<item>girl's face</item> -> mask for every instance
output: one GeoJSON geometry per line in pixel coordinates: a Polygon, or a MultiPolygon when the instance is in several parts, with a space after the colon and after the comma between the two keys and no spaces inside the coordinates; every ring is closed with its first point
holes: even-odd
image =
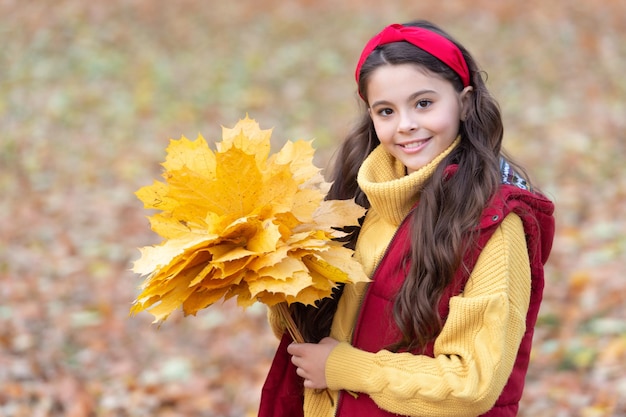
{"type": "Polygon", "coordinates": [[[408,173],[416,171],[429,163],[438,155],[450,146],[458,134],[464,106],[473,87],[467,87],[460,93],[455,90],[450,82],[413,64],[402,64],[398,65],[384,65],[374,70],[370,76],[367,87],[367,98],[369,105],[369,110],[378,138],[387,151],[406,166],[408,173]]]}

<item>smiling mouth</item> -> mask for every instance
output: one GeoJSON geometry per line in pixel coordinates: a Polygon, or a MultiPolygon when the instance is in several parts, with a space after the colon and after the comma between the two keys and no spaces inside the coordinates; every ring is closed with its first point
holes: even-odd
{"type": "Polygon", "coordinates": [[[412,142],[404,144],[401,144],[400,146],[405,149],[416,149],[422,146],[430,140],[430,138],[427,139],[419,140],[412,142]]]}

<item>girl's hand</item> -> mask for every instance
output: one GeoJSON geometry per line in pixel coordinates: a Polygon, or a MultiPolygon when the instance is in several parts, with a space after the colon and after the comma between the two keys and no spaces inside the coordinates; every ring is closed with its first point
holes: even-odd
{"type": "Polygon", "coordinates": [[[292,362],[297,368],[297,374],[304,379],[304,387],[314,389],[327,389],[325,374],[325,368],[326,362],[332,350],[339,342],[327,336],[317,344],[307,343],[293,343],[287,347],[288,353],[292,355],[292,362]]]}

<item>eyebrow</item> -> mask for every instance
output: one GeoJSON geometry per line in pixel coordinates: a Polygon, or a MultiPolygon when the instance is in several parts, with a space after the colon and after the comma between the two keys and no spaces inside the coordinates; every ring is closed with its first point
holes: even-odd
{"type": "MultiPolygon", "coordinates": [[[[427,90],[420,90],[416,92],[415,92],[409,96],[407,101],[411,101],[416,99],[418,97],[425,94],[437,94],[437,92],[433,90],[425,89],[427,90]]],[[[389,105],[390,103],[389,101],[385,100],[380,100],[375,102],[370,105],[370,108],[376,107],[382,105],[389,105]]]]}

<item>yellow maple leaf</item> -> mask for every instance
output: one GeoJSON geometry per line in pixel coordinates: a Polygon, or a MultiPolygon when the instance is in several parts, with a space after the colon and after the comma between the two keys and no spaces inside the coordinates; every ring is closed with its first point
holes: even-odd
{"type": "Polygon", "coordinates": [[[216,145],[219,152],[227,152],[233,146],[238,148],[251,155],[255,155],[257,161],[261,166],[268,157],[271,147],[271,141],[270,141],[272,129],[261,130],[255,120],[251,119],[246,115],[245,119],[240,120],[232,130],[226,127],[222,127],[222,141],[216,145]]]}
{"type": "Polygon", "coordinates": [[[216,163],[215,156],[202,136],[200,134],[195,141],[191,141],[183,136],[177,141],[171,140],[167,150],[167,155],[166,160],[162,165],[166,170],[171,172],[179,170],[185,167],[197,173],[210,178],[215,175],[216,163]]]}
{"type": "Polygon", "coordinates": [[[313,163],[314,150],[311,143],[306,141],[288,142],[276,153],[270,156],[272,130],[261,130],[256,122],[246,116],[232,129],[222,128],[222,141],[216,144],[216,151],[211,150],[202,136],[193,141],[183,137],[179,140],[171,140],[167,150],[162,183],[157,181],[138,190],[136,194],[146,208],[159,211],[149,217],[152,230],[164,239],[162,244],[141,248],[141,258],[134,263],[133,271],[146,277],[130,312],[150,311],[157,321],[163,321],[178,307],[186,314],[194,314],[222,299],[236,297],[238,304],[245,307],[260,302],[270,305],[297,302],[312,305],[321,298],[330,296],[338,283],[368,281],[361,267],[352,257],[353,252],[333,239],[342,235],[337,229],[356,224],[365,211],[352,201],[324,201],[329,186],[313,163]]]}

